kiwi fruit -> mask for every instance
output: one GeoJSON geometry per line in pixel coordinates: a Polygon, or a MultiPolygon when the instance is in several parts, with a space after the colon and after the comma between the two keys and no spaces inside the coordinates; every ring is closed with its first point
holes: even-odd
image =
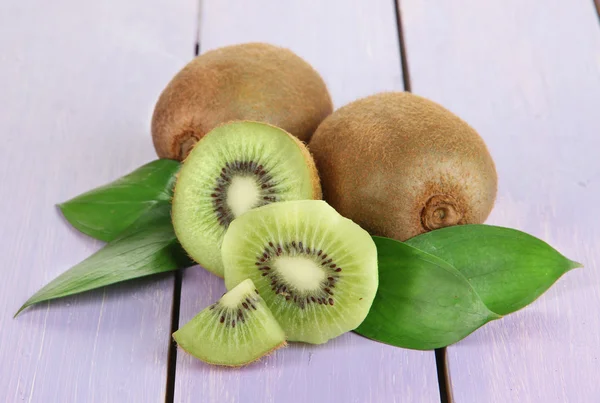
{"type": "Polygon", "coordinates": [[[234,218],[252,208],[279,201],[321,198],[321,190],[318,176],[314,162],[306,147],[298,139],[281,129],[267,124],[255,122],[233,122],[216,127],[199,141],[181,166],[175,186],[172,208],[172,221],[177,238],[190,257],[208,270],[222,277],[223,271],[220,249],[223,237],[229,225],[234,218]]]}
{"type": "Polygon", "coordinates": [[[237,218],[231,224],[222,243],[222,253],[225,270],[225,285],[231,290],[246,279],[251,279],[286,334],[288,340],[319,344],[356,328],[365,318],[372,304],[378,285],[377,256],[376,246],[368,233],[352,221],[343,217],[324,201],[305,200],[275,203],[251,210],[237,218]]]}
{"type": "Polygon", "coordinates": [[[184,351],[205,362],[212,364],[228,366],[240,366],[248,364],[273,351],[286,345],[284,332],[259,294],[252,281],[248,279],[242,282],[225,294],[215,303],[204,309],[190,321],[173,334],[173,338],[184,351]]]}
{"type": "Polygon", "coordinates": [[[182,69],[170,82],[159,97],[152,119],[152,135],[155,148],[159,157],[181,160],[185,158],[195,143],[219,124],[234,120],[248,120],[266,122],[282,128],[306,143],[321,121],[332,112],[332,101],[323,79],[308,63],[288,49],[262,43],[247,43],[212,50],[197,57],[182,69]]]}
{"type": "Polygon", "coordinates": [[[394,92],[374,95],[351,103],[336,111],[321,124],[313,136],[309,145],[321,176],[324,198],[341,214],[355,221],[372,234],[394,238],[402,241],[428,231],[459,224],[483,223],[493,207],[497,191],[497,176],[494,163],[482,138],[465,122],[443,107],[427,99],[405,92],[394,92]]]}

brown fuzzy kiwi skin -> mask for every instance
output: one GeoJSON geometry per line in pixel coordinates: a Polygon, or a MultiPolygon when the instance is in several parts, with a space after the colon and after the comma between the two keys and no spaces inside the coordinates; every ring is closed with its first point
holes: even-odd
{"type": "Polygon", "coordinates": [[[195,58],[175,76],[160,95],[153,114],[151,131],[155,148],[159,158],[183,160],[197,141],[220,123],[235,120],[250,120],[269,123],[282,128],[306,143],[317,127],[333,110],[331,98],[322,77],[305,61],[288,49],[262,43],[248,43],[224,47],[210,51],[195,58]]]}
{"type": "Polygon", "coordinates": [[[482,138],[465,122],[443,107],[427,99],[403,91],[378,94],[358,100],[337,110],[320,125],[309,144],[321,176],[324,199],[345,216],[355,221],[372,234],[389,237],[402,241],[431,230],[453,225],[485,222],[495,202],[497,190],[497,175],[494,162],[482,138]]]}
{"type": "Polygon", "coordinates": [[[309,170],[313,191],[313,199],[318,200],[322,199],[322,186],[320,181],[320,177],[315,162],[314,157],[309,150],[306,144],[301,141],[297,138],[289,133],[287,133],[294,141],[300,149],[303,155],[305,161],[309,170]]]}

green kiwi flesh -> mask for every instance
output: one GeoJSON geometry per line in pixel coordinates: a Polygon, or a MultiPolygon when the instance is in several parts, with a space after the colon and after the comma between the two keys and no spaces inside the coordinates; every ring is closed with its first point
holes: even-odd
{"type": "Polygon", "coordinates": [[[382,93],[355,101],[336,111],[321,124],[313,136],[309,145],[321,175],[324,199],[343,215],[355,221],[372,234],[394,238],[402,241],[424,232],[453,225],[483,223],[491,211],[497,194],[497,175],[493,160],[484,142],[474,129],[454,114],[436,103],[410,93],[382,93]]]}
{"type": "Polygon", "coordinates": [[[221,299],[203,310],[190,321],[173,334],[173,338],[182,349],[193,356],[207,363],[228,366],[241,366],[252,362],[286,344],[284,332],[263,301],[251,280],[245,280],[225,294],[221,299]]]}
{"type": "Polygon", "coordinates": [[[333,111],[332,101],[323,79],[309,64],[290,50],[264,43],[246,43],[211,50],[197,57],[184,67],[170,82],[158,99],[152,119],[152,135],[155,148],[159,157],[181,160],[185,158],[195,143],[216,126],[232,120],[248,120],[266,122],[282,128],[303,141],[308,141],[321,121],[333,111]]]}
{"type": "Polygon", "coordinates": [[[370,308],[378,286],[377,257],[376,247],[369,234],[352,221],[343,217],[324,201],[307,200],[276,203],[249,211],[233,221],[223,240],[222,253],[225,270],[225,281],[227,288],[231,289],[248,278],[254,282],[264,300],[290,340],[319,344],[356,328],[365,318],[370,308]]]}
{"type": "Polygon", "coordinates": [[[313,160],[303,144],[284,130],[263,123],[251,122],[232,122],[215,128],[196,145],[184,162],[177,179],[173,198],[172,217],[174,228],[179,241],[188,254],[203,267],[217,275],[223,277],[223,267],[220,251],[222,239],[231,221],[237,216],[252,208],[279,201],[310,199],[317,199],[321,197],[319,180],[313,160]]]}

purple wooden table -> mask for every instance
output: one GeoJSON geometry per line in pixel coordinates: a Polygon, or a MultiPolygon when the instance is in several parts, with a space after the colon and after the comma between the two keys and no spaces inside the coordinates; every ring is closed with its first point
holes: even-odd
{"type": "Polygon", "coordinates": [[[189,0],[158,0],[149,5],[142,0],[84,2],[73,0],[42,1],[2,0],[0,4],[0,177],[0,254],[2,258],[0,292],[0,402],[163,402],[165,396],[174,278],[173,274],[109,288],[35,307],[13,321],[12,316],[23,302],[43,285],[99,248],[100,243],[79,235],[64,222],[54,205],[93,187],[114,179],[155,157],[148,133],[153,104],[165,83],[190,57],[194,47],[197,5],[189,0]]]}
{"type": "Polygon", "coordinates": [[[600,402],[600,294],[598,213],[594,207],[600,202],[600,24],[592,0],[510,0],[499,2],[476,0],[427,1],[403,0],[398,7],[390,0],[259,0],[255,2],[179,0],[77,2],[73,0],[41,1],[4,0],[0,5],[0,186],[0,253],[2,257],[0,293],[0,402],[69,402],[448,402],[449,396],[440,394],[434,353],[398,349],[347,334],[323,346],[295,344],[243,370],[209,367],[180,352],[169,357],[171,321],[183,323],[222,294],[223,282],[196,266],[183,271],[180,298],[178,281],[170,274],[120,285],[34,307],[13,321],[12,316],[21,303],[42,285],[102,246],[70,229],[52,205],[111,180],[154,158],[149,135],[150,116],[156,97],[173,74],[193,57],[196,43],[202,52],[224,45],[249,41],[265,41],[291,48],[322,72],[337,106],[378,91],[407,89],[440,102],[470,122],[483,135],[496,161],[500,178],[499,200],[489,222],[522,229],[548,241],[571,258],[585,263],[587,268],[571,272],[531,307],[487,326],[447,350],[448,389],[455,402],[600,402]],[[396,11],[400,11],[402,31],[399,36],[396,11]]]}

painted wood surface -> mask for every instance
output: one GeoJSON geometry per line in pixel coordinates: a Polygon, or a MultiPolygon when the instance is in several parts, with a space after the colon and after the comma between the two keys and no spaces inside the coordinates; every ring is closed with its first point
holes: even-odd
{"type": "Polygon", "coordinates": [[[489,222],[521,229],[544,239],[571,258],[584,263],[587,267],[569,273],[534,304],[515,314],[490,324],[448,350],[449,367],[455,401],[459,403],[478,402],[559,402],[590,403],[600,401],[600,237],[597,207],[600,202],[600,45],[600,25],[591,0],[510,0],[498,2],[471,0],[444,2],[402,0],[401,5],[412,90],[441,103],[472,124],[485,139],[497,164],[500,182],[498,200],[489,222]]]}
{"type": "MultiPolygon", "coordinates": [[[[424,402],[438,402],[439,398],[434,353],[404,350],[373,342],[354,334],[346,334],[324,345],[294,344],[242,370],[216,368],[202,364],[180,350],[177,356],[175,402],[424,402]]],[[[337,108],[354,99],[384,90],[402,90],[402,79],[394,7],[391,1],[292,1],[262,0],[253,2],[253,7],[239,7],[239,1],[204,2],[200,26],[201,51],[231,44],[252,41],[264,41],[290,48],[310,63],[324,76],[337,108]]],[[[180,323],[185,323],[199,311],[220,297],[225,290],[223,281],[196,267],[186,270],[183,276],[180,323]]]]}
{"type": "Polygon", "coordinates": [[[155,100],[170,77],[192,57],[195,38],[197,4],[191,0],[155,0],[150,8],[145,1],[123,1],[81,2],[72,0],[42,1],[3,0],[0,4],[0,178],[0,275],[0,402],[164,402],[174,277],[169,275],[108,288],[32,308],[16,319],[11,317],[23,302],[43,285],[99,248],[101,244],[77,233],[68,226],[54,205],[93,187],[114,179],[155,158],[149,134],[149,122],[155,100]]]}
{"type": "MultiPolygon", "coordinates": [[[[102,246],[70,229],[53,205],[111,180],[154,158],[149,135],[149,123],[154,101],[170,77],[192,57],[197,19],[196,1],[116,2],[83,3],[67,0],[53,2],[7,0],[0,3],[0,177],[0,253],[2,257],[0,289],[0,402],[164,401],[173,288],[172,275],[115,286],[32,308],[13,321],[12,314],[29,295],[60,273],[102,246]]],[[[598,217],[594,208],[600,200],[600,163],[596,155],[600,144],[600,27],[593,2],[586,0],[510,0],[502,2],[402,0],[401,7],[413,91],[442,103],[472,124],[483,135],[498,165],[501,192],[489,223],[519,228],[545,239],[568,256],[585,263],[587,267],[567,274],[543,297],[525,310],[489,325],[447,350],[453,391],[456,402],[598,402],[600,398],[600,293],[598,217]]],[[[323,346],[293,345],[241,371],[208,367],[179,352],[177,363],[175,401],[206,402],[334,401],[355,402],[437,402],[439,398],[433,354],[391,348],[349,333],[323,346]]],[[[338,107],[356,98],[384,90],[403,89],[393,4],[386,1],[258,1],[250,8],[229,0],[203,4],[200,35],[202,51],[228,44],[261,40],[289,47],[322,72],[338,107]]],[[[222,281],[197,267],[184,271],[180,323],[184,322],[225,292],[222,281]]]]}

